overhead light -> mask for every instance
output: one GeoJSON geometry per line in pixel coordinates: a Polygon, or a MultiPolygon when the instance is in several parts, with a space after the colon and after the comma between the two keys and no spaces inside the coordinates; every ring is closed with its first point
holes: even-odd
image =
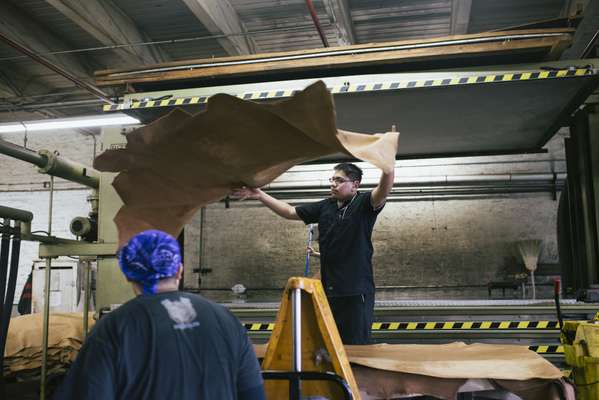
{"type": "Polygon", "coordinates": [[[97,127],[115,125],[123,125],[140,124],[139,120],[123,113],[114,113],[116,114],[96,115],[43,120],[31,121],[25,121],[17,123],[12,122],[10,123],[0,124],[0,133],[23,132],[76,128],[97,127]]]}

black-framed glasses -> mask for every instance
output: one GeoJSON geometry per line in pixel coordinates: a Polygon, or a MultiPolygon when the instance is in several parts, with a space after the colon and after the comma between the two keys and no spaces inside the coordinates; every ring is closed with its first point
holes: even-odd
{"type": "Polygon", "coordinates": [[[328,179],[331,184],[340,185],[344,183],[352,181],[349,179],[345,179],[341,177],[332,177],[328,179]]]}

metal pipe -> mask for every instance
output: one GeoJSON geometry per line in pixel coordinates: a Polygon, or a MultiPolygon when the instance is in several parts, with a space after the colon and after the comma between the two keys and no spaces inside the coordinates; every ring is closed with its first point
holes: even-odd
{"type": "MultiPolygon", "coordinates": [[[[6,283],[8,272],[9,255],[10,245],[10,237],[11,233],[3,230],[0,248],[0,327],[4,327],[4,321],[10,319],[10,312],[4,309],[6,283]]],[[[4,356],[3,345],[4,341],[2,331],[3,333],[3,328],[0,332],[0,355],[0,372],[3,371],[3,362],[4,356]]],[[[7,225],[10,229],[11,221],[8,219],[4,219],[4,225],[7,225]]],[[[0,375],[0,387],[3,387],[3,377],[0,375]]]]}
{"type": "Polygon", "coordinates": [[[583,59],[587,58],[594,47],[596,41],[599,36],[599,30],[597,30],[589,42],[585,47],[585,48],[582,53],[580,58],[583,59]]]}
{"type": "Polygon", "coordinates": [[[301,372],[302,368],[301,358],[302,354],[301,329],[301,288],[295,288],[292,292],[292,324],[293,346],[293,372],[301,372]]]}
{"type": "Polygon", "coordinates": [[[21,222],[31,222],[33,218],[33,214],[31,212],[24,210],[12,208],[10,207],[0,206],[0,218],[4,218],[14,220],[21,222]]]}
{"type": "MultiPolygon", "coordinates": [[[[292,353],[293,371],[299,373],[302,369],[301,357],[302,353],[301,332],[301,288],[294,288],[291,293],[292,321],[292,336],[293,344],[292,353]]],[[[295,400],[301,400],[301,381],[298,379],[294,379],[289,381],[289,398],[295,400]]]]}
{"type": "Polygon", "coordinates": [[[59,177],[96,189],[99,187],[100,173],[92,167],[88,167],[83,165],[58,156],[57,154],[46,150],[40,150],[39,154],[47,160],[46,166],[40,168],[40,172],[59,177]]]}
{"type": "MultiPolygon", "coordinates": [[[[42,336],[42,366],[40,389],[40,399],[45,400],[46,396],[47,375],[48,347],[48,343],[50,304],[51,260],[50,256],[46,260],[44,291],[43,333],[42,336]]],[[[50,236],[52,229],[53,196],[54,186],[54,177],[51,175],[50,185],[49,208],[48,229],[48,233],[50,236]]]]}
{"type": "MultiPolygon", "coordinates": [[[[87,105],[95,105],[105,103],[101,100],[97,99],[84,99],[80,100],[76,100],[56,102],[44,103],[31,104],[27,104],[15,106],[5,106],[7,107],[0,106],[0,111],[8,110],[19,111],[32,110],[36,110],[50,108],[54,108],[58,109],[79,107],[87,105]]],[[[29,96],[23,96],[27,98],[29,96]]]]}
{"type": "Polygon", "coordinates": [[[39,167],[41,173],[45,173],[52,176],[55,176],[93,188],[99,188],[99,179],[100,173],[95,169],[59,156],[55,153],[45,150],[41,150],[37,153],[24,147],[0,139],[0,154],[4,154],[35,165],[39,167]]]}
{"type": "Polygon", "coordinates": [[[88,331],[88,319],[90,299],[91,295],[90,291],[91,285],[91,261],[85,261],[85,283],[84,287],[85,292],[83,314],[83,325],[84,339],[87,339],[88,331]]]}
{"type": "Polygon", "coordinates": [[[46,165],[47,161],[41,156],[36,152],[26,148],[9,142],[4,140],[0,139],[0,153],[16,158],[20,160],[28,162],[37,166],[41,168],[46,165]]]}
{"type": "MultiPolygon", "coordinates": [[[[538,181],[554,182],[554,173],[541,173],[503,174],[444,175],[432,176],[402,177],[396,176],[394,183],[394,188],[399,188],[413,186],[431,186],[450,185],[454,186],[463,185],[471,185],[474,183],[490,183],[517,184],[527,183],[527,181],[538,181]]],[[[264,187],[268,191],[303,189],[330,189],[330,184],[327,179],[314,180],[307,182],[274,182],[264,187]]],[[[378,178],[366,178],[362,180],[361,187],[366,188],[375,186],[378,182],[378,178]]],[[[558,172],[555,177],[558,180],[563,180],[567,178],[567,173],[563,172],[558,172]]]]}
{"type": "Polygon", "coordinates": [[[313,4],[311,0],[305,0],[305,2],[308,8],[313,22],[317,30],[323,44],[325,48],[329,47],[329,45],[323,30],[320,24],[320,22],[317,14],[313,4]]]}
{"type": "Polygon", "coordinates": [[[20,249],[21,241],[18,232],[13,238],[12,243],[10,265],[10,273],[8,279],[8,285],[6,289],[6,295],[4,299],[4,306],[3,311],[5,314],[5,319],[3,317],[0,335],[0,371],[3,371],[4,352],[6,343],[8,330],[10,323],[18,273],[20,249]]]}
{"type": "Polygon", "coordinates": [[[37,54],[28,48],[16,42],[0,31],[0,39],[18,51],[28,56],[37,62],[43,65],[72,82],[77,86],[87,91],[93,95],[103,100],[109,104],[116,104],[108,95],[98,88],[93,85],[78,78],[54,63],[37,54]]]}
{"type": "MultiPolygon", "coordinates": [[[[99,46],[83,48],[67,50],[53,51],[37,53],[42,56],[69,54],[120,49],[123,48],[132,48],[144,46],[152,46],[170,44],[189,43],[187,42],[210,40],[232,37],[250,37],[254,35],[264,35],[274,33],[286,33],[290,32],[303,31],[311,28],[311,25],[295,25],[297,26],[268,29],[265,29],[225,34],[198,36],[176,39],[148,41],[132,43],[113,45],[99,46]]],[[[27,58],[27,56],[20,55],[14,56],[0,57],[0,62],[7,61],[21,60],[27,58]]],[[[28,98],[37,97],[44,97],[48,95],[36,95],[32,96],[24,96],[28,98]]],[[[323,26],[329,27],[334,26],[330,23],[323,26]]],[[[11,99],[16,97],[8,97],[11,99]]]]}
{"type": "Polygon", "coordinates": [[[10,252],[11,220],[6,218],[5,218],[3,222],[3,228],[10,228],[8,229],[3,229],[1,238],[0,251],[0,321],[3,321],[5,314],[3,308],[5,293],[6,284],[8,272],[9,256],[10,252]]]}

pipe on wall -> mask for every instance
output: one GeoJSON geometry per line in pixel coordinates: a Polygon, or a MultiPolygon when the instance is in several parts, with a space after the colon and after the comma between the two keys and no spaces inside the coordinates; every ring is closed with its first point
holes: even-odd
{"type": "Polygon", "coordinates": [[[22,222],[31,222],[33,218],[33,214],[28,211],[4,206],[0,206],[0,218],[15,220],[22,222]]]}
{"type": "MultiPolygon", "coordinates": [[[[474,183],[488,183],[519,184],[524,182],[537,181],[543,181],[547,182],[557,180],[562,181],[568,177],[566,173],[560,172],[558,173],[530,173],[508,174],[484,174],[462,175],[447,175],[404,177],[396,177],[394,183],[394,187],[425,186],[435,186],[450,185],[454,186],[465,185],[470,185],[474,183]]],[[[328,178],[317,180],[288,182],[273,182],[262,189],[275,191],[282,190],[309,189],[327,189],[331,187],[328,178]]],[[[361,187],[366,188],[375,186],[378,182],[378,178],[366,178],[362,180],[361,187]]]]}
{"type": "Polygon", "coordinates": [[[37,153],[31,150],[0,139],[0,154],[4,154],[35,165],[39,167],[41,172],[49,175],[58,177],[90,187],[96,189],[99,187],[99,181],[100,173],[95,169],[59,156],[58,154],[47,150],[41,150],[37,153]]]}

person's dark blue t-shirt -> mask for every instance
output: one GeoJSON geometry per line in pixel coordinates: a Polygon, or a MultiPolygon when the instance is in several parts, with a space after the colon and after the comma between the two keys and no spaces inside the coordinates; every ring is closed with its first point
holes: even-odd
{"type": "Polygon", "coordinates": [[[176,399],[180,400],[264,398],[259,364],[244,327],[227,309],[196,295],[180,292],[168,292],[155,295],[139,296],[126,303],[99,321],[89,336],[56,395],[55,399],[176,399]]]}

